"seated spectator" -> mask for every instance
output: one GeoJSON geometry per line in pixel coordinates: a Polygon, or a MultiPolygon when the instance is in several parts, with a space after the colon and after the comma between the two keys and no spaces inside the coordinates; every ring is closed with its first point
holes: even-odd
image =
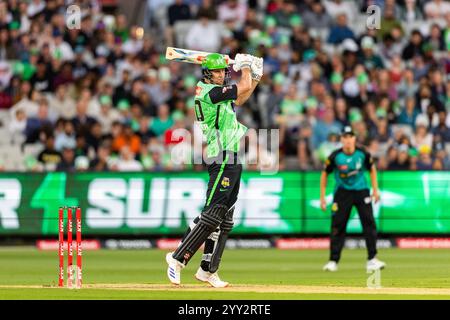
{"type": "Polygon", "coordinates": [[[15,116],[9,124],[9,131],[12,137],[13,136],[21,136],[25,137],[25,131],[27,123],[27,118],[25,112],[21,109],[17,109],[15,113],[15,116]]]}
{"type": "Polygon", "coordinates": [[[354,18],[356,13],[355,6],[350,1],[336,0],[325,0],[324,5],[328,14],[332,16],[336,20],[340,14],[345,14],[348,21],[350,21],[354,18]]]}
{"type": "Polygon", "coordinates": [[[397,123],[401,124],[405,124],[409,125],[413,128],[415,128],[415,125],[418,114],[419,116],[419,111],[416,107],[416,101],[414,97],[407,97],[406,100],[405,104],[397,118],[397,123]]]}
{"type": "Polygon", "coordinates": [[[227,22],[228,25],[232,27],[232,30],[238,30],[242,28],[246,18],[247,14],[247,4],[243,2],[236,0],[225,0],[218,8],[218,19],[223,22],[227,22]]]}
{"type": "Polygon", "coordinates": [[[387,169],[390,170],[408,170],[410,169],[409,148],[407,145],[401,145],[399,146],[397,156],[395,160],[390,162],[388,165],[387,169]]]}
{"type": "Polygon", "coordinates": [[[169,108],[167,104],[163,104],[159,106],[158,111],[158,116],[154,118],[153,119],[151,123],[150,128],[156,135],[156,136],[160,136],[164,134],[164,132],[168,129],[173,125],[173,121],[172,117],[169,112],[169,108]]]}
{"type": "Polygon", "coordinates": [[[436,153],[435,156],[435,160],[439,161],[441,165],[441,169],[440,167],[439,170],[449,170],[450,168],[450,157],[445,148],[443,144],[443,143],[440,142],[436,144],[435,149],[436,153]]]}
{"type": "Polygon", "coordinates": [[[347,22],[347,18],[346,14],[341,13],[343,14],[339,14],[336,18],[336,24],[331,28],[330,33],[328,38],[328,42],[335,45],[340,44],[346,39],[355,39],[354,34],[352,30],[348,27],[347,22]]]}
{"type": "Polygon", "coordinates": [[[442,35],[441,29],[439,25],[440,24],[435,23],[431,25],[430,29],[430,33],[428,37],[426,38],[426,42],[430,44],[432,47],[434,52],[435,51],[445,51],[445,43],[444,38],[442,35]]]}
{"type": "Polygon", "coordinates": [[[370,70],[374,68],[377,69],[383,68],[383,63],[381,57],[374,52],[375,44],[374,40],[372,37],[366,36],[362,38],[361,42],[362,56],[361,58],[364,65],[366,69],[370,71],[370,70]]]}
{"type": "Polygon", "coordinates": [[[97,121],[92,117],[88,115],[87,116],[88,106],[88,101],[84,100],[79,100],[76,106],[76,113],[75,117],[71,119],[76,131],[87,130],[89,129],[91,125],[95,123],[97,121]]]}
{"type": "Polygon", "coordinates": [[[172,26],[178,21],[183,20],[187,20],[191,19],[191,13],[190,8],[187,4],[183,3],[183,0],[175,0],[175,3],[174,3],[168,7],[167,14],[168,12],[169,25],[172,26]]]}
{"type": "Polygon", "coordinates": [[[413,30],[410,35],[409,39],[409,43],[404,47],[402,54],[402,59],[407,60],[411,60],[414,56],[419,55],[419,56],[423,54],[422,43],[423,45],[423,37],[419,30],[413,30]]]}
{"type": "Polygon", "coordinates": [[[56,150],[55,147],[55,140],[54,136],[50,135],[51,136],[48,136],[45,142],[45,148],[39,154],[37,158],[37,160],[43,164],[47,171],[48,170],[54,170],[59,163],[61,162],[62,158],[61,153],[56,150]]]}
{"type": "Polygon", "coordinates": [[[339,133],[342,127],[340,123],[335,120],[335,114],[333,109],[327,108],[324,112],[323,118],[317,122],[313,128],[312,145],[314,149],[318,148],[321,144],[327,140],[328,136],[332,133],[339,133]]]}
{"type": "Polygon", "coordinates": [[[424,8],[425,15],[427,19],[431,19],[433,20],[440,19],[445,20],[446,16],[450,11],[450,5],[447,1],[439,0],[432,0],[425,3],[424,8]]]}
{"type": "Polygon", "coordinates": [[[34,143],[39,140],[39,135],[42,130],[51,130],[52,124],[48,116],[48,101],[45,99],[41,99],[39,102],[38,111],[36,116],[28,118],[27,121],[25,131],[26,139],[26,143],[34,143]]]}
{"type": "Polygon", "coordinates": [[[104,144],[99,146],[97,150],[96,157],[91,161],[89,165],[89,169],[92,171],[109,171],[108,160],[109,162],[110,153],[110,149],[108,145],[104,144]]]}
{"type": "Polygon", "coordinates": [[[52,85],[53,83],[53,75],[49,67],[44,60],[39,60],[36,69],[36,73],[34,74],[30,80],[31,84],[34,88],[36,90],[42,92],[51,92],[53,89],[52,85]]]}
{"type": "Polygon", "coordinates": [[[404,6],[400,6],[399,19],[407,23],[412,23],[416,21],[419,21],[423,19],[423,15],[420,9],[420,6],[418,5],[416,0],[406,0],[404,6]]]}
{"type": "MultiPolygon", "coordinates": [[[[280,114],[276,117],[276,121],[280,128],[280,139],[281,143],[284,143],[286,148],[295,150],[297,142],[295,137],[298,137],[298,132],[300,123],[303,118],[303,105],[298,96],[295,84],[291,84],[286,94],[280,104],[280,114]]],[[[290,154],[293,151],[284,150],[290,154]]]]}
{"type": "Polygon", "coordinates": [[[210,52],[218,52],[220,47],[221,39],[221,31],[218,25],[212,22],[207,14],[203,12],[198,13],[197,21],[190,29],[186,37],[186,45],[193,50],[196,50],[210,52]]]}
{"type": "Polygon", "coordinates": [[[86,156],[88,153],[88,146],[86,142],[86,137],[84,133],[80,134],[79,133],[76,137],[76,145],[74,150],[75,154],[76,157],[81,156],[86,156]]]}
{"type": "MultiPolygon", "coordinates": [[[[431,150],[432,146],[433,138],[432,134],[428,132],[427,126],[423,123],[420,122],[416,124],[416,129],[414,134],[411,139],[411,143],[413,147],[420,151],[420,148],[424,146],[424,148],[428,148],[431,150]]],[[[423,150],[427,150],[429,149],[425,149],[423,150]]]]}
{"type": "Polygon", "coordinates": [[[432,170],[433,168],[433,160],[431,154],[432,149],[428,145],[424,144],[418,149],[419,151],[419,156],[417,162],[417,170],[432,170]]]}
{"type": "Polygon", "coordinates": [[[142,35],[139,34],[138,27],[136,26],[131,26],[128,39],[123,43],[122,47],[122,51],[126,54],[137,55],[143,47],[143,44],[142,35]]]}
{"type": "Polygon", "coordinates": [[[152,118],[145,116],[143,116],[139,121],[139,127],[136,133],[141,139],[141,140],[145,139],[149,139],[156,136],[155,134],[150,128],[152,120],[152,118]]]}
{"type": "Polygon", "coordinates": [[[74,149],[68,148],[69,147],[64,147],[62,151],[62,157],[61,161],[57,164],[56,169],[56,171],[73,172],[75,172],[75,154],[74,149]]]}
{"type": "Polygon", "coordinates": [[[91,148],[96,152],[104,137],[103,133],[102,132],[102,127],[100,123],[101,122],[96,122],[91,126],[90,130],[86,135],[86,139],[87,149],[91,148]]]}
{"type": "Polygon", "coordinates": [[[128,145],[123,145],[120,149],[120,156],[116,164],[118,172],[119,171],[140,171],[143,169],[142,165],[139,161],[135,160],[135,154],[130,148],[128,145]]]}
{"type": "Polygon", "coordinates": [[[49,105],[51,112],[57,116],[57,117],[61,117],[65,119],[71,119],[75,117],[76,113],[76,106],[75,102],[68,94],[68,87],[66,84],[62,84],[57,87],[54,95],[49,95],[49,105]]]}
{"type": "Polygon", "coordinates": [[[450,141],[450,128],[447,124],[446,121],[447,117],[447,113],[446,111],[442,111],[438,113],[439,122],[437,126],[436,126],[432,129],[432,133],[436,139],[437,138],[440,141],[444,143],[449,143],[450,141]]]}
{"type": "Polygon", "coordinates": [[[135,134],[129,124],[123,125],[118,134],[113,140],[112,149],[115,152],[120,152],[126,145],[130,151],[135,154],[139,153],[140,148],[141,140],[139,136],[135,134]]]}
{"type": "Polygon", "coordinates": [[[72,122],[68,120],[63,120],[64,125],[64,129],[62,132],[58,132],[55,137],[55,148],[57,151],[61,151],[65,148],[74,149],[76,146],[76,136],[74,127],[72,122]]]}
{"type": "Polygon", "coordinates": [[[393,7],[389,6],[385,6],[384,10],[380,24],[380,30],[378,30],[377,34],[380,40],[383,39],[384,36],[392,33],[392,30],[396,28],[401,30],[401,31],[403,35],[403,29],[400,21],[398,21],[395,15],[395,10],[393,7]]]}
{"type": "Polygon", "coordinates": [[[281,4],[277,10],[273,12],[273,17],[274,17],[276,21],[278,26],[285,28],[289,28],[291,27],[290,23],[292,18],[296,12],[296,8],[294,2],[291,0],[285,0],[279,3],[281,4]]]}
{"type": "Polygon", "coordinates": [[[80,155],[75,158],[74,166],[76,171],[79,172],[84,172],[88,171],[89,167],[89,159],[88,157],[83,155],[80,155]]]}
{"type": "Polygon", "coordinates": [[[306,28],[328,29],[333,25],[333,21],[329,14],[328,14],[323,6],[320,1],[313,1],[310,5],[310,9],[305,12],[302,16],[304,24],[306,28]]]}
{"type": "Polygon", "coordinates": [[[408,97],[414,97],[416,94],[419,87],[418,83],[414,80],[414,74],[412,70],[410,69],[405,69],[403,72],[402,80],[400,82],[397,87],[397,91],[399,96],[399,99],[404,99],[408,97]]]}

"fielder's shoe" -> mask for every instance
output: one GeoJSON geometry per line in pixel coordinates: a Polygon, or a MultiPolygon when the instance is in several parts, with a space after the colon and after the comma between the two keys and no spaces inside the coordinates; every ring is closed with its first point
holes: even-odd
{"type": "Polygon", "coordinates": [[[200,266],[195,275],[195,278],[200,281],[209,283],[212,287],[218,288],[222,288],[226,287],[230,284],[229,283],[221,280],[217,272],[213,273],[212,273],[205,271],[204,271],[200,266]]]}
{"type": "Polygon", "coordinates": [[[167,274],[168,277],[171,283],[176,285],[180,285],[181,281],[181,269],[185,267],[182,263],[172,257],[173,252],[170,252],[166,254],[166,261],[168,265],[167,274]]]}
{"type": "Polygon", "coordinates": [[[323,268],[324,271],[328,271],[333,272],[337,271],[338,269],[337,263],[334,261],[329,261],[323,268]]]}
{"type": "Polygon", "coordinates": [[[372,259],[367,261],[367,266],[366,264],[367,271],[381,270],[382,269],[386,266],[386,263],[377,259],[378,258],[374,258],[372,259]]]}

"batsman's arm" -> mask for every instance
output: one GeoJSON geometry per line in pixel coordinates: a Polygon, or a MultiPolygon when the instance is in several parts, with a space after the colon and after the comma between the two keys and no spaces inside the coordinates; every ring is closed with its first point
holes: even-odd
{"type": "Polygon", "coordinates": [[[254,84],[252,79],[251,76],[251,70],[248,66],[248,68],[245,68],[241,69],[242,73],[241,79],[240,80],[237,85],[237,99],[235,100],[235,104],[238,105],[242,105],[249,97],[258,83],[254,84]]]}
{"type": "Polygon", "coordinates": [[[244,94],[240,97],[238,95],[238,100],[235,101],[235,105],[240,106],[246,102],[254,91],[259,82],[252,79],[252,83],[251,88],[248,92],[244,94]]]}

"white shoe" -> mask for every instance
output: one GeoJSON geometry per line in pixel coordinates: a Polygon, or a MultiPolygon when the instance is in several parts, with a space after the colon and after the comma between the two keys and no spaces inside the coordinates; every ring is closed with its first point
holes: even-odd
{"type": "Polygon", "coordinates": [[[367,271],[381,270],[382,269],[386,266],[386,263],[377,259],[378,258],[374,258],[368,261],[367,262],[367,266],[366,264],[367,271]]]}
{"type": "Polygon", "coordinates": [[[329,261],[323,268],[324,271],[327,271],[334,272],[338,270],[338,266],[336,262],[334,261],[329,261]]]}
{"type": "Polygon", "coordinates": [[[212,273],[205,271],[204,271],[200,266],[195,275],[195,278],[200,281],[204,282],[208,282],[212,287],[218,288],[222,288],[226,287],[230,284],[229,283],[221,280],[217,272],[213,273],[212,273]]]}
{"type": "Polygon", "coordinates": [[[185,267],[182,263],[172,257],[173,252],[170,252],[166,254],[166,261],[168,265],[167,271],[167,275],[171,283],[176,285],[180,285],[181,281],[181,269],[185,267]]]}

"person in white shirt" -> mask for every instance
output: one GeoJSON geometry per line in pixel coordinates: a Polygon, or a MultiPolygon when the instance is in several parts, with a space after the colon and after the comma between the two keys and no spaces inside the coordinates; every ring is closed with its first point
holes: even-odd
{"type": "Polygon", "coordinates": [[[116,167],[118,171],[142,171],[143,167],[141,163],[139,161],[135,160],[135,156],[128,146],[124,145],[120,150],[120,157],[116,163],[116,167]]]}
{"type": "Polygon", "coordinates": [[[240,29],[243,25],[246,19],[247,11],[247,7],[246,3],[241,3],[237,0],[228,0],[220,5],[218,9],[218,19],[223,22],[230,22],[231,20],[233,26],[233,30],[240,29]]]}
{"type": "Polygon", "coordinates": [[[75,101],[67,94],[67,84],[60,84],[56,89],[55,94],[49,94],[48,96],[50,113],[66,119],[70,119],[74,117],[76,113],[75,101]]]}
{"type": "Polygon", "coordinates": [[[41,12],[45,9],[46,6],[45,1],[39,0],[32,0],[27,9],[27,11],[28,17],[32,17],[41,12]]]}
{"type": "MultiPolygon", "coordinates": [[[[34,100],[29,98],[30,93],[31,89],[31,85],[29,81],[23,81],[20,88],[22,98],[15,104],[12,106],[10,110],[9,109],[11,119],[15,117],[15,114],[18,109],[23,109],[27,117],[30,117],[38,115],[37,114],[38,109],[38,105],[34,100]]],[[[37,97],[38,99],[39,93],[36,93],[37,97]]]]}
{"type": "Polygon", "coordinates": [[[347,20],[351,23],[356,16],[356,5],[353,1],[337,0],[325,0],[324,2],[324,6],[328,14],[334,18],[335,20],[339,15],[344,14],[348,15],[347,16],[347,20]]]}
{"type": "Polygon", "coordinates": [[[18,136],[25,137],[25,135],[24,134],[27,122],[27,118],[25,113],[22,109],[18,109],[15,113],[15,117],[13,118],[9,124],[9,131],[12,137],[13,136],[18,136]]]}
{"type": "Polygon", "coordinates": [[[68,43],[63,40],[63,36],[61,32],[59,30],[55,30],[53,33],[54,41],[50,44],[50,49],[53,53],[53,57],[62,61],[63,62],[68,61],[72,61],[74,58],[74,53],[71,47],[68,43]]]}
{"type": "Polygon", "coordinates": [[[142,39],[138,37],[137,28],[136,26],[132,26],[130,32],[130,36],[127,40],[122,46],[122,51],[127,54],[131,54],[135,55],[136,54],[142,49],[143,45],[143,41],[142,39]]]}
{"type": "Polygon", "coordinates": [[[102,95],[99,100],[100,106],[99,112],[94,116],[102,126],[102,133],[107,134],[111,132],[112,124],[116,121],[121,120],[120,112],[116,109],[112,108],[112,99],[106,95],[102,95]]]}
{"type": "Polygon", "coordinates": [[[218,25],[211,22],[207,14],[203,12],[200,12],[198,17],[199,21],[195,23],[187,33],[186,42],[186,47],[187,47],[193,50],[203,51],[210,52],[218,52],[221,44],[221,31],[218,25]]]}
{"type": "Polygon", "coordinates": [[[427,19],[445,19],[447,13],[450,13],[450,3],[446,1],[438,0],[433,0],[428,2],[427,2],[424,7],[424,11],[427,19]]]}

